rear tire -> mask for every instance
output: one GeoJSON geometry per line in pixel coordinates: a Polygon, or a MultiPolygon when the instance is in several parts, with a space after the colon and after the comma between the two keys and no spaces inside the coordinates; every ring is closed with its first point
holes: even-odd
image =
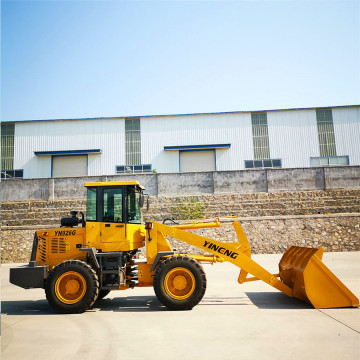
{"type": "Polygon", "coordinates": [[[80,313],[84,312],[94,304],[99,294],[99,283],[97,274],[90,265],[83,261],[79,260],[68,260],[56,266],[50,273],[46,281],[45,291],[48,302],[58,313],[80,313]]]}
{"type": "Polygon", "coordinates": [[[206,276],[202,267],[197,261],[190,257],[186,256],[173,256],[163,261],[158,267],[155,273],[154,280],[154,290],[158,300],[170,310],[190,310],[200,302],[204,295],[206,290],[206,276]]]}

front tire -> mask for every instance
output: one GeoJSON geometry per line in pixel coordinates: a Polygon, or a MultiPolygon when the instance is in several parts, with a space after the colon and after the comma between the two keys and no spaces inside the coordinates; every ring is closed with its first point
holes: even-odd
{"type": "Polygon", "coordinates": [[[190,257],[186,256],[173,256],[163,261],[158,267],[155,273],[154,280],[154,290],[158,300],[170,310],[190,310],[200,302],[204,295],[206,290],[206,276],[202,267],[197,261],[190,257]]]}
{"type": "Polygon", "coordinates": [[[93,305],[97,298],[99,293],[99,283],[97,274],[90,265],[83,261],[79,260],[68,260],[56,266],[50,273],[46,281],[45,291],[48,302],[58,313],[80,313],[84,312],[93,305]]]}

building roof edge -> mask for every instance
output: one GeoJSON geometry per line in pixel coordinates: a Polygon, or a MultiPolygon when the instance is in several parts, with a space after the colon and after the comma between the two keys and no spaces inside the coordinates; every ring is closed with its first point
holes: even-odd
{"type": "Polygon", "coordinates": [[[325,109],[343,108],[356,107],[360,107],[360,104],[355,104],[353,105],[346,105],[328,106],[312,107],[294,108],[272,109],[257,110],[235,111],[212,112],[204,113],[194,113],[174,114],[152,115],[125,116],[112,116],[102,117],[80,118],[70,118],[48,119],[31,119],[21,120],[5,121],[1,121],[1,123],[18,123],[29,122],[52,121],[68,121],[91,120],[119,119],[136,118],[164,117],[187,116],[212,115],[228,114],[251,113],[267,112],[286,111],[325,109]]]}

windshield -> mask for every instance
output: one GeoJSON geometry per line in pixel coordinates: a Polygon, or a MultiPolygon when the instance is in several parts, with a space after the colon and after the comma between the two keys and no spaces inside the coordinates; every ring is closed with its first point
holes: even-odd
{"type": "Polygon", "coordinates": [[[140,192],[136,189],[133,187],[128,187],[128,212],[127,216],[128,220],[128,223],[133,223],[138,224],[142,223],[142,215],[141,210],[139,204],[140,192]]]}

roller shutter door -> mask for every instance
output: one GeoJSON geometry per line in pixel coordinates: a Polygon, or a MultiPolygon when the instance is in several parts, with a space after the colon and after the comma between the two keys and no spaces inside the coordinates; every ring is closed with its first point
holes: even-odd
{"type": "Polygon", "coordinates": [[[54,156],[52,159],[52,177],[59,177],[80,176],[87,176],[87,158],[86,154],[81,156],[54,156]]]}
{"type": "Polygon", "coordinates": [[[180,172],[188,172],[211,171],[215,171],[215,150],[209,151],[188,151],[180,152],[180,172]]]}

